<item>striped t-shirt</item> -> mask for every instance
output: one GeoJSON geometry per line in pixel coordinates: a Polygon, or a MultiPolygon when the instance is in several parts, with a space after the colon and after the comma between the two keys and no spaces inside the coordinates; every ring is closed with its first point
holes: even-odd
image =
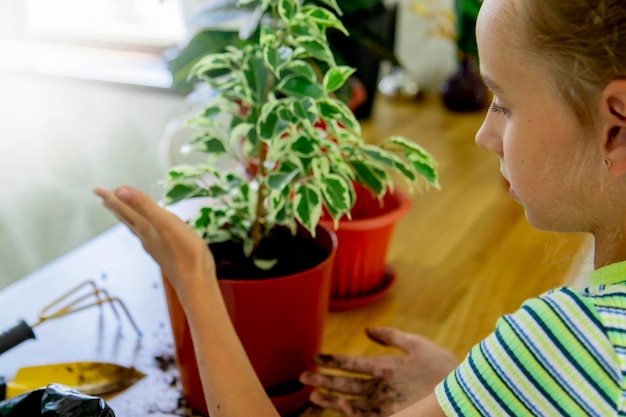
{"type": "Polygon", "coordinates": [[[435,391],[440,405],[447,416],[626,416],[626,313],[626,262],[621,262],[595,270],[590,277],[590,287],[582,291],[560,288],[525,302],[517,312],[500,318],[493,333],[473,348],[460,366],[437,386],[435,391]]]}

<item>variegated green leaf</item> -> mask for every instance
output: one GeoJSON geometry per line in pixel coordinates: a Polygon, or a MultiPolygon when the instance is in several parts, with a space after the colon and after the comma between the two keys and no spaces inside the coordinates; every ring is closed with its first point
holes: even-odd
{"type": "Polygon", "coordinates": [[[262,118],[258,120],[256,129],[258,136],[261,140],[270,141],[279,137],[283,134],[288,126],[282,119],[280,119],[276,113],[270,113],[266,118],[262,118]]]}
{"type": "Polygon", "coordinates": [[[349,78],[355,71],[355,69],[348,66],[338,66],[329,69],[325,74],[323,82],[324,88],[326,92],[331,92],[335,91],[345,84],[345,83],[349,78]]]}
{"type": "Polygon", "coordinates": [[[318,223],[322,213],[322,201],[319,188],[309,184],[300,184],[295,191],[294,203],[296,219],[315,237],[315,229],[318,223]]]}
{"type": "Polygon", "coordinates": [[[292,143],[291,148],[292,152],[294,152],[297,156],[302,157],[311,157],[317,152],[317,148],[313,140],[307,136],[300,136],[292,143]]]}
{"type": "Polygon", "coordinates": [[[234,144],[243,139],[248,137],[249,133],[255,126],[250,123],[240,123],[233,128],[230,133],[229,138],[229,143],[234,144]]]}
{"type": "Polygon", "coordinates": [[[233,63],[232,55],[228,53],[220,53],[218,54],[210,54],[205,56],[198,61],[191,69],[190,74],[199,76],[208,72],[223,69],[231,70],[233,66],[232,61],[233,63]]]}
{"type": "Polygon", "coordinates": [[[199,176],[203,171],[200,166],[194,165],[189,165],[186,164],[182,165],[178,165],[169,169],[168,174],[168,178],[171,180],[177,180],[183,178],[194,178],[199,176]]]}
{"type": "Polygon", "coordinates": [[[420,156],[418,153],[408,152],[404,155],[411,163],[416,172],[423,178],[427,181],[427,183],[437,189],[440,189],[439,179],[437,171],[434,165],[420,156]]]}
{"type": "Polygon", "coordinates": [[[340,100],[327,98],[318,101],[321,117],[328,122],[331,121],[337,121],[360,137],[361,134],[361,127],[353,112],[349,109],[347,105],[340,100]]]}
{"type": "Polygon", "coordinates": [[[166,189],[164,201],[165,205],[169,205],[189,198],[201,196],[203,194],[202,189],[193,183],[174,183],[170,188],[166,189]]]}
{"type": "Polygon", "coordinates": [[[249,238],[245,238],[243,242],[243,247],[244,255],[249,258],[252,254],[254,249],[254,242],[249,238]]]}
{"type": "Polygon", "coordinates": [[[332,67],[336,65],[334,57],[330,49],[328,44],[312,36],[303,36],[298,39],[298,48],[296,48],[296,55],[300,57],[308,57],[317,59],[328,64],[332,67]]]}
{"type": "Polygon", "coordinates": [[[320,98],[324,96],[324,92],[320,85],[312,82],[303,77],[292,75],[286,77],[280,82],[276,88],[278,91],[288,96],[302,98],[310,97],[316,99],[320,98]]]}
{"type": "Polygon", "coordinates": [[[275,266],[278,261],[278,259],[264,259],[254,258],[253,261],[254,264],[257,268],[265,271],[270,270],[275,266]]]}
{"type": "Polygon", "coordinates": [[[349,36],[349,34],[343,23],[341,21],[337,16],[328,10],[320,7],[314,6],[306,6],[302,9],[302,13],[307,17],[307,19],[316,24],[325,28],[333,28],[339,30],[347,36],[349,36]]]}
{"type": "Polygon", "coordinates": [[[274,100],[265,103],[262,108],[257,123],[256,130],[259,138],[263,140],[270,140],[279,136],[284,132],[287,126],[285,121],[279,118],[279,110],[284,107],[284,103],[278,100],[274,100]]]}
{"type": "Polygon", "coordinates": [[[411,164],[407,162],[395,154],[385,150],[377,146],[369,145],[364,145],[361,149],[364,154],[373,159],[400,173],[410,182],[415,181],[416,176],[411,164]]]}
{"type": "Polygon", "coordinates": [[[279,0],[278,5],[278,12],[280,17],[284,22],[288,24],[295,16],[298,12],[299,4],[297,0],[279,0]]]}
{"type": "Polygon", "coordinates": [[[282,68],[288,63],[291,58],[293,52],[291,48],[285,47],[276,48],[272,45],[266,45],[263,49],[263,54],[264,60],[267,66],[272,72],[276,78],[279,78],[282,68]]]}
{"type": "Polygon", "coordinates": [[[334,174],[326,174],[322,179],[322,192],[327,209],[334,218],[339,218],[343,213],[348,212],[351,208],[353,203],[350,192],[350,184],[341,176],[334,174]]]}
{"type": "Polygon", "coordinates": [[[268,26],[263,26],[260,31],[260,35],[259,42],[260,46],[264,48],[269,45],[273,45],[276,39],[276,33],[274,29],[268,26]]]}
{"type": "Polygon", "coordinates": [[[211,132],[204,132],[194,136],[190,142],[191,148],[196,151],[203,152],[209,154],[221,154],[227,151],[222,141],[218,138],[211,132]]]}
{"type": "Polygon", "coordinates": [[[383,170],[370,163],[367,163],[363,161],[354,160],[350,162],[356,173],[356,177],[358,181],[373,191],[377,196],[381,196],[385,194],[387,190],[387,186],[390,182],[387,173],[383,170]]]}
{"type": "Polygon", "coordinates": [[[259,54],[249,55],[245,61],[242,69],[243,75],[245,78],[245,84],[246,88],[250,93],[253,103],[259,103],[263,101],[266,88],[266,83],[268,79],[268,70],[265,64],[264,60],[259,51],[259,54]]]}
{"type": "Polygon", "coordinates": [[[301,76],[311,82],[315,82],[317,79],[315,72],[310,64],[302,60],[298,59],[297,60],[293,60],[289,62],[285,68],[286,71],[290,71],[297,75],[301,76]]]}
{"type": "Polygon", "coordinates": [[[295,177],[299,173],[298,170],[293,170],[292,172],[286,173],[273,174],[268,177],[268,186],[273,190],[281,190],[285,188],[295,177]]]}
{"type": "Polygon", "coordinates": [[[320,0],[320,2],[325,4],[329,6],[333,9],[334,9],[337,14],[341,16],[342,15],[343,15],[342,11],[338,4],[336,0],[320,0]]]}
{"type": "Polygon", "coordinates": [[[435,164],[434,159],[431,154],[427,151],[420,145],[404,137],[400,136],[391,136],[384,142],[398,145],[403,148],[409,150],[418,154],[423,160],[427,161],[431,161],[435,164]]]}
{"type": "Polygon", "coordinates": [[[316,105],[315,100],[309,97],[305,97],[300,99],[295,99],[290,102],[290,106],[289,108],[291,112],[296,118],[298,120],[302,121],[306,120],[310,123],[313,123],[318,120],[319,116],[316,105]]]}
{"type": "Polygon", "coordinates": [[[319,156],[311,161],[311,169],[315,178],[321,178],[329,173],[331,168],[328,159],[325,157],[319,157],[319,156]]]}

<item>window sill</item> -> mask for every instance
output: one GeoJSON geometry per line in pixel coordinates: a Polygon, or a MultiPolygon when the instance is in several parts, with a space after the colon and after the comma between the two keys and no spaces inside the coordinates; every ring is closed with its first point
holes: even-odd
{"type": "Polygon", "coordinates": [[[70,79],[110,83],[128,86],[156,89],[166,91],[171,91],[172,77],[160,53],[153,51],[148,52],[63,44],[49,43],[26,40],[5,38],[0,40],[0,48],[3,52],[0,56],[0,71],[9,71],[25,74],[54,76],[70,79]]]}

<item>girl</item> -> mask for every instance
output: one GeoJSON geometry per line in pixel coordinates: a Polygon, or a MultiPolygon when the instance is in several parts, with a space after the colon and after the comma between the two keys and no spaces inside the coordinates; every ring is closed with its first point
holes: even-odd
{"type": "MultiPolygon", "coordinates": [[[[390,329],[372,329],[367,332],[374,340],[403,349],[408,355],[391,359],[321,356],[315,359],[322,366],[372,373],[373,379],[347,379],[318,374],[304,374],[301,381],[325,389],[312,395],[312,401],[350,416],[469,416],[544,415],[549,416],[626,415],[626,254],[626,58],[626,2],[620,0],[484,0],[478,19],[477,34],[481,73],[495,100],[477,136],[478,145],[498,155],[502,174],[511,185],[510,194],[524,207],[529,222],[538,228],[566,232],[587,232],[595,237],[595,267],[588,288],[580,293],[563,287],[526,302],[517,312],[499,319],[494,333],[477,345],[459,366],[448,352],[422,338],[390,329]]],[[[191,326],[211,416],[277,416],[260,385],[231,326],[218,290],[213,261],[205,243],[175,216],[162,209],[141,192],[123,186],[114,192],[96,189],[104,204],[142,240],[144,246],[171,280],[184,306],[191,326]]]]}

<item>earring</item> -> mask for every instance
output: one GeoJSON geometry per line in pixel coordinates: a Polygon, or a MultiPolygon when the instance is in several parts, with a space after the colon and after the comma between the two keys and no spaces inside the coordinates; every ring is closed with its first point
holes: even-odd
{"type": "Polygon", "coordinates": [[[612,160],[611,160],[607,158],[605,158],[604,161],[604,163],[607,169],[610,169],[612,165],[612,160]]]}

